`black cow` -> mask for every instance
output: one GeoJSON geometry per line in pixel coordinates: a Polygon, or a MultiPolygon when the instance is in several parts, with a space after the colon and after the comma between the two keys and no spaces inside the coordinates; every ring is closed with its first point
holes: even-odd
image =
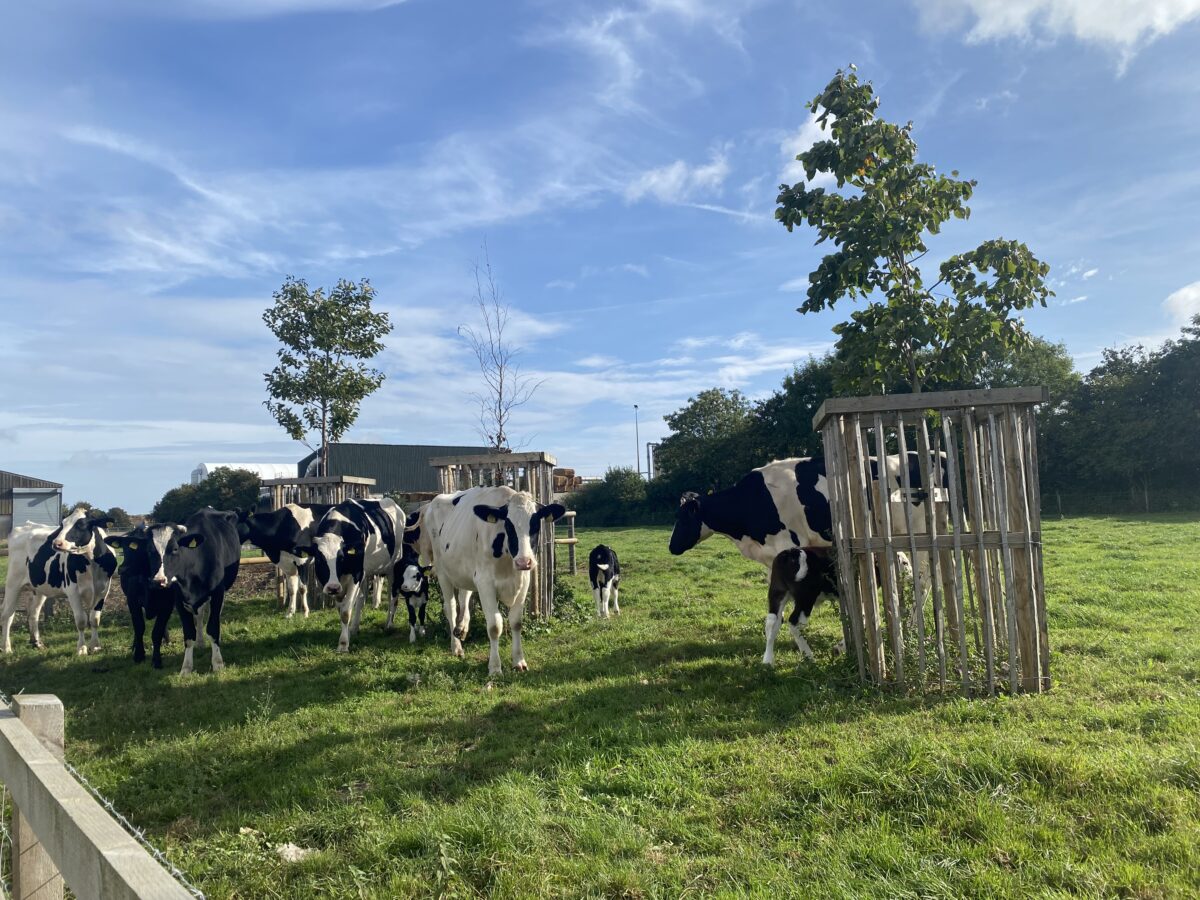
{"type": "Polygon", "coordinates": [[[21,590],[27,584],[34,593],[27,606],[31,643],[34,647],[41,648],[39,622],[41,610],[48,597],[66,597],[71,607],[77,630],[77,653],[81,655],[100,650],[98,630],[101,613],[117,563],[116,557],[105,544],[104,528],[111,520],[105,516],[92,514],[81,508],[69,514],[58,528],[28,523],[14,528],[9,537],[9,565],[6,581],[4,604],[0,612],[0,643],[5,653],[11,652],[11,627],[21,590]],[[90,625],[90,644],[85,634],[90,625]]]}
{"type": "Polygon", "coordinates": [[[602,544],[595,547],[589,555],[589,577],[596,601],[597,618],[607,618],[609,614],[609,604],[611,600],[614,615],[620,615],[619,599],[620,566],[616,551],[602,544]]]}
{"type": "Polygon", "coordinates": [[[284,579],[286,616],[291,617],[296,613],[298,601],[305,617],[309,616],[307,573],[312,557],[305,548],[311,546],[315,524],[333,507],[329,504],[288,504],[275,511],[251,514],[238,513],[238,533],[241,541],[251,543],[260,548],[276,567],[284,579]]]}
{"type": "MultiPolygon", "coordinates": [[[[122,571],[129,567],[129,583],[136,591],[143,583],[145,592],[139,599],[146,616],[154,620],[152,665],[156,668],[162,668],[161,647],[172,609],[178,610],[185,639],[184,658],[180,674],[190,674],[193,670],[193,646],[197,641],[198,624],[207,617],[206,629],[212,644],[212,665],[214,673],[225,668],[220,648],[220,620],[225,595],[236,579],[240,564],[240,542],[237,529],[238,514],[209,508],[197,512],[187,519],[186,525],[160,524],[146,528],[143,536],[110,537],[107,542],[126,550],[122,571]]],[[[138,652],[137,620],[135,619],[135,660],[138,652]]]]}
{"type": "Polygon", "coordinates": [[[792,548],[779,554],[772,563],[768,595],[768,611],[765,622],[766,647],[762,662],[769,666],[774,665],[774,646],[782,621],[784,609],[790,599],[794,603],[789,622],[791,634],[800,652],[809,659],[813,658],[812,651],[803,635],[803,631],[817,602],[825,595],[838,595],[838,582],[833,551],[822,548],[792,548]]]}
{"type": "Polygon", "coordinates": [[[390,630],[393,626],[395,614],[400,597],[404,598],[408,612],[410,627],[410,643],[415,642],[418,636],[424,637],[426,632],[426,609],[429,597],[429,585],[428,574],[431,570],[432,566],[422,566],[415,551],[406,546],[404,555],[394,566],[391,581],[391,601],[385,627],[390,630]]]}

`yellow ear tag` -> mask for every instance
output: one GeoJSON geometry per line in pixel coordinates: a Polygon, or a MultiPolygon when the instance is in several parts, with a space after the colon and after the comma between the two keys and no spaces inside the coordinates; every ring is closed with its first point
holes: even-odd
{"type": "Polygon", "coordinates": [[[489,515],[487,519],[488,524],[492,524],[496,523],[497,519],[494,515],[489,515]]]}
{"type": "Polygon", "coordinates": [[[297,554],[298,558],[305,559],[308,555],[306,551],[300,550],[297,554]]]}
{"type": "Polygon", "coordinates": [[[357,550],[353,548],[349,548],[345,551],[347,556],[352,556],[357,554],[357,550]]]}
{"type": "Polygon", "coordinates": [[[136,550],[139,545],[137,541],[133,541],[128,543],[128,549],[132,550],[136,550]]]}
{"type": "Polygon", "coordinates": [[[198,545],[198,541],[194,538],[190,539],[185,545],[188,549],[195,549],[198,545]]]}

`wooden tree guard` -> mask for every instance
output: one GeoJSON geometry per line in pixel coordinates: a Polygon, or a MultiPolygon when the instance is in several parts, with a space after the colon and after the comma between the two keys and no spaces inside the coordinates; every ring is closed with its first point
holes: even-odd
{"type": "MultiPolygon", "coordinates": [[[[439,470],[439,482],[443,493],[451,493],[473,487],[506,486],[529,493],[540,507],[553,502],[553,470],[557,463],[555,457],[543,452],[522,452],[518,453],[465,455],[431,458],[430,464],[439,470]]],[[[537,560],[526,605],[529,614],[545,619],[553,613],[553,582],[555,562],[554,523],[546,521],[540,531],[536,548],[537,560]]]]}
{"type": "Polygon", "coordinates": [[[953,681],[965,696],[992,695],[1006,683],[1011,693],[1044,691],[1050,687],[1034,405],[1048,400],[1047,388],[1036,387],[829,399],[814,416],[814,428],[823,432],[829,496],[841,586],[841,615],[846,646],[853,649],[861,678],[882,684],[947,687],[953,681]],[[925,599],[913,610],[911,629],[902,614],[902,588],[896,554],[908,554],[914,573],[913,596],[925,599]],[[888,468],[878,464],[879,479],[873,476],[871,467],[886,456],[905,462],[913,453],[919,463],[920,483],[914,486],[908,464],[899,465],[899,489],[883,477],[888,468]],[[933,629],[928,628],[927,605],[932,607],[933,629]]]}

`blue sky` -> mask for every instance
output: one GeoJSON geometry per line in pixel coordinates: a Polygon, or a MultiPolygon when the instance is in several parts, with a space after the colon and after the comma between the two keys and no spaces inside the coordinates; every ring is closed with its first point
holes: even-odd
{"type": "Polygon", "coordinates": [[[817,136],[804,105],[839,67],[852,62],[877,85],[886,118],[914,121],[923,159],[979,180],[970,221],[949,225],[929,260],[998,236],[1023,240],[1052,266],[1053,306],[1027,315],[1033,331],[1065,343],[1085,369],[1107,344],[1168,338],[1200,303],[1200,0],[894,0],[849,4],[827,0],[516,0],[509,2],[334,0],[63,0],[5,6],[0,41],[0,350],[6,382],[0,403],[0,467],[65,482],[65,497],[143,511],[201,461],[294,461],[307,451],[282,435],[260,404],[274,347],[259,316],[287,273],[321,284],[369,276],[396,326],[380,364],[389,377],[347,440],[473,443],[476,370],[456,326],[472,322],[472,265],[485,239],[505,297],[512,303],[526,370],[545,383],[514,424],[519,438],[589,475],[634,460],[633,403],[640,404],[642,442],[664,435],[663,416],[709,385],[736,387],[755,398],[771,391],[796,361],[828,347],[842,311],[803,318],[793,311],[818,254],[808,233],[789,234],[771,218],[779,182],[799,180],[787,163],[817,136]]]}

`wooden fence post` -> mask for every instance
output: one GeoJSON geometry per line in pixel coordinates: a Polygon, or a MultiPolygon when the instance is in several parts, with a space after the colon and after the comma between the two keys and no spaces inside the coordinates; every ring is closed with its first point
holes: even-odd
{"type": "MultiPolygon", "coordinates": [[[[12,883],[14,900],[61,900],[64,895],[64,883],[58,868],[14,803],[12,819],[12,883]]],[[[10,706],[14,714],[58,761],[64,761],[65,716],[62,702],[54,695],[35,694],[13,696],[10,706]]]]}

